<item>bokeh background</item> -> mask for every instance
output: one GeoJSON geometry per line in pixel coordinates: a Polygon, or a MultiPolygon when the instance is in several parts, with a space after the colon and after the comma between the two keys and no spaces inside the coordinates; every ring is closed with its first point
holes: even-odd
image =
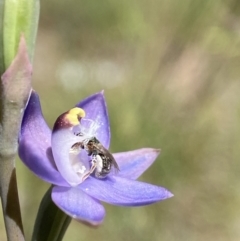
{"type": "MultiPolygon", "coordinates": [[[[240,233],[240,93],[240,0],[120,0],[70,0],[66,1],[42,0],[34,64],[33,85],[41,97],[42,108],[48,123],[52,127],[57,116],[73,106],[80,100],[104,88],[109,110],[112,135],[111,152],[126,151],[143,147],[161,148],[161,155],[154,164],[140,179],[145,181],[166,187],[175,194],[174,198],[150,206],[134,208],[125,208],[106,205],[107,215],[103,225],[94,230],[73,220],[65,236],[64,241],[95,240],[136,241],[213,241],[240,241],[240,233]]],[[[18,160],[17,169],[23,218],[27,240],[30,239],[34,221],[41,198],[49,186],[35,176],[18,160]]],[[[1,224],[1,240],[5,240],[3,224],[1,224]]]]}

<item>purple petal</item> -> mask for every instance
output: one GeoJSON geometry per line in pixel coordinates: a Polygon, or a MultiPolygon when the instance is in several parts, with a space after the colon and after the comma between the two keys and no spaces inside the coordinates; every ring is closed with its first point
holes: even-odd
{"type": "Polygon", "coordinates": [[[153,185],[128,179],[114,176],[101,180],[90,177],[78,187],[94,198],[111,204],[123,206],[139,206],[146,205],[160,201],[169,198],[173,196],[167,189],[153,185]]]}
{"type": "Polygon", "coordinates": [[[99,92],[85,99],[76,105],[77,106],[85,110],[86,114],[86,116],[82,121],[82,126],[85,126],[85,129],[88,129],[102,144],[104,146],[109,149],[110,141],[110,128],[109,121],[105,99],[103,93],[104,92],[99,92]],[[94,121],[94,124],[93,122],[85,121],[87,119],[94,121]]]}
{"type": "Polygon", "coordinates": [[[60,209],[73,218],[78,220],[81,221],[89,223],[92,225],[99,225],[103,220],[105,216],[105,209],[100,203],[89,196],[81,190],[77,188],[54,187],[52,191],[52,198],[54,202],[60,209]]]}
{"type": "Polygon", "coordinates": [[[51,131],[47,125],[42,115],[42,113],[38,95],[33,90],[24,114],[19,141],[19,155],[22,160],[29,169],[34,172],[37,176],[46,181],[56,185],[65,186],[69,186],[66,182],[62,177],[56,168],[52,155],[51,144],[51,131]]]}
{"type": "Polygon", "coordinates": [[[77,136],[75,133],[75,129],[79,127],[79,122],[77,119],[77,124],[71,124],[71,118],[78,119],[76,110],[71,113],[72,109],[65,113],[64,113],[58,117],[55,123],[52,133],[51,143],[53,155],[56,164],[59,171],[65,180],[72,186],[76,186],[82,182],[86,175],[89,175],[90,166],[89,163],[89,159],[86,153],[84,154],[80,145],[73,149],[72,147],[78,143],[82,142],[86,138],[81,136],[77,136]]]}
{"type": "Polygon", "coordinates": [[[119,153],[115,153],[113,154],[115,159],[118,164],[120,171],[119,170],[118,176],[119,176],[132,179],[137,179],[145,170],[149,168],[155,160],[159,154],[160,150],[149,148],[145,148],[141,149],[132,151],[119,153]]]}

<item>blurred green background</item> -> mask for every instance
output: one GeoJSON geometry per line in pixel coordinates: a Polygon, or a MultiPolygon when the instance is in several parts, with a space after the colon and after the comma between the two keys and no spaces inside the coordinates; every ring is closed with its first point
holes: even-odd
{"type": "MultiPolygon", "coordinates": [[[[174,198],[150,206],[134,208],[125,208],[106,205],[107,215],[102,226],[96,229],[92,229],[73,220],[63,240],[80,241],[78,240],[153,241],[213,241],[240,240],[240,147],[240,4],[239,0],[180,0],[70,0],[66,1],[42,0],[39,29],[34,62],[33,84],[40,96],[44,114],[51,128],[58,115],[75,105],[80,100],[91,94],[104,89],[108,105],[112,132],[111,151],[116,152],[148,147],[161,148],[161,155],[150,169],[142,176],[141,180],[166,187],[175,194],[174,198]]],[[[33,224],[41,198],[49,186],[35,176],[18,160],[17,168],[23,219],[27,240],[30,239],[33,224]]],[[[0,225],[1,241],[5,237],[3,224],[0,225]]]]}

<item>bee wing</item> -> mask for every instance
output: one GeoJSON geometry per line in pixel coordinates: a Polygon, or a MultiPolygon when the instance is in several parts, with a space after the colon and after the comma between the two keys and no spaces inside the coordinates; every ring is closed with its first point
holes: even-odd
{"type": "Polygon", "coordinates": [[[118,165],[115,159],[112,154],[108,151],[106,151],[108,152],[104,154],[109,158],[109,159],[111,163],[114,168],[114,173],[117,174],[120,170],[118,165]]]}
{"type": "Polygon", "coordinates": [[[115,159],[111,153],[109,151],[108,153],[110,157],[108,158],[110,158],[112,163],[114,167],[117,171],[120,171],[119,167],[115,159]]]}
{"type": "Polygon", "coordinates": [[[97,144],[96,148],[99,152],[107,157],[113,165],[116,170],[119,171],[120,171],[119,167],[115,159],[111,153],[100,143],[98,143],[98,146],[97,144]]]}

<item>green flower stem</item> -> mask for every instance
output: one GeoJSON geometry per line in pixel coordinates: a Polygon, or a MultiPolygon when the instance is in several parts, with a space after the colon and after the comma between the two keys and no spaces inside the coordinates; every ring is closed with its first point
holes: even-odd
{"type": "Polygon", "coordinates": [[[25,241],[23,230],[18,194],[15,167],[15,157],[17,153],[18,145],[18,136],[25,107],[31,90],[32,62],[39,15],[39,0],[0,0],[0,75],[1,79],[0,84],[0,193],[2,204],[5,225],[8,241],[25,241]]]}
{"type": "Polygon", "coordinates": [[[35,42],[37,31],[40,7],[39,0],[5,0],[4,9],[4,20],[3,37],[4,59],[4,65],[6,69],[9,66],[16,55],[18,48],[18,44],[21,36],[23,33],[26,40],[27,46],[30,62],[32,62],[33,58],[35,42]]]}
{"type": "MultiPolygon", "coordinates": [[[[4,69],[4,62],[3,51],[4,53],[3,48],[3,36],[4,35],[0,36],[0,76],[2,76],[2,74],[3,74],[5,70],[4,69]]],[[[3,25],[4,9],[4,0],[0,0],[0,33],[4,34],[3,33],[3,25]]]]}
{"type": "Polygon", "coordinates": [[[8,241],[24,241],[24,236],[19,203],[15,167],[15,157],[17,153],[18,145],[18,136],[24,111],[31,89],[31,84],[32,68],[28,58],[27,47],[24,38],[21,38],[21,41],[19,45],[19,49],[15,59],[5,73],[2,75],[1,80],[2,88],[0,94],[0,104],[1,108],[0,119],[0,193],[2,204],[4,218],[8,241]]]}
{"type": "Polygon", "coordinates": [[[18,196],[18,192],[16,178],[16,172],[14,166],[14,158],[9,156],[9,160],[6,156],[0,159],[0,171],[1,193],[2,207],[3,209],[5,226],[7,234],[8,241],[25,241],[23,227],[21,217],[19,201],[18,196]]]}
{"type": "Polygon", "coordinates": [[[34,226],[34,230],[32,238],[32,241],[60,241],[62,240],[67,229],[71,221],[71,217],[70,217],[60,210],[53,202],[51,198],[51,195],[52,187],[50,187],[44,196],[41,202],[38,212],[36,221],[34,226]]]}

